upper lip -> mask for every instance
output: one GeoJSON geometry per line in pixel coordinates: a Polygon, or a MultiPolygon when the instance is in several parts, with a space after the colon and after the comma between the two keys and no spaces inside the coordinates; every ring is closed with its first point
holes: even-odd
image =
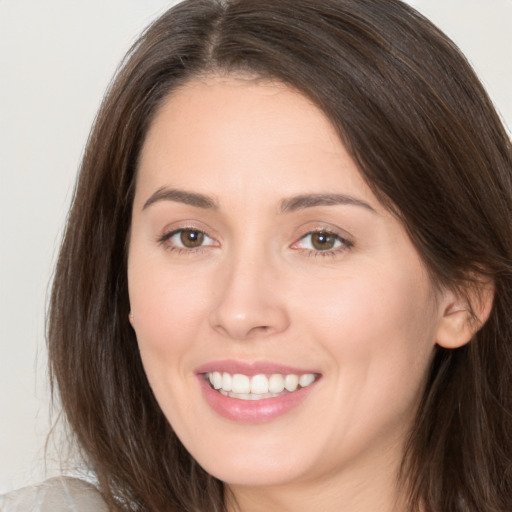
{"type": "Polygon", "coordinates": [[[295,374],[299,375],[306,374],[319,374],[319,372],[311,368],[307,369],[295,367],[267,361],[257,361],[251,362],[232,360],[219,360],[206,363],[196,369],[196,374],[202,374],[214,372],[225,372],[231,374],[241,374],[251,376],[262,374],[281,374],[285,375],[290,374],[295,374]]]}

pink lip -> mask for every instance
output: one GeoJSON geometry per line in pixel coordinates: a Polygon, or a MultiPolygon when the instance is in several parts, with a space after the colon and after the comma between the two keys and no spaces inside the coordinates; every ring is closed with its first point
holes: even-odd
{"type": "Polygon", "coordinates": [[[226,372],[232,374],[238,373],[250,376],[261,374],[265,374],[269,375],[274,374],[295,374],[299,375],[311,373],[316,374],[320,372],[310,369],[303,369],[264,361],[256,362],[248,362],[229,360],[223,360],[205,364],[196,369],[196,374],[202,374],[216,371],[221,372],[226,372]]]}
{"type": "Polygon", "coordinates": [[[311,370],[302,370],[295,368],[268,363],[248,363],[232,361],[220,361],[213,363],[209,363],[198,368],[196,372],[201,390],[206,401],[215,412],[225,418],[239,423],[254,424],[269,422],[285,414],[302,403],[316,387],[318,380],[306,387],[291,393],[286,393],[278,397],[256,400],[244,400],[225,396],[212,388],[205,378],[204,374],[215,371],[233,373],[241,373],[246,375],[267,374],[279,373],[284,374],[292,374],[319,373],[311,370]]]}

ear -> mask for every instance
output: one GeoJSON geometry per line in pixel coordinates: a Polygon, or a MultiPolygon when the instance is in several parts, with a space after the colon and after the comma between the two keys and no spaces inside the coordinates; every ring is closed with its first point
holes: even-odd
{"type": "Polygon", "coordinates": [[[438,326],[436,337],[436,344],[444,348],[451,349],[458,348],[468,343],[476,333],[488,319],[492,309],[495,290],[494,283],[490,282],[473,283],[463,290],[451,291],[447,291],[443,297],[442,312],[442,317],[438,326]]]}

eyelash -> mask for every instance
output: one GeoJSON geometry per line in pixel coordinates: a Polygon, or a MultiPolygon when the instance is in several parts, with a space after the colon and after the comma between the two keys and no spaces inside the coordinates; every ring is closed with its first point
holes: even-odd
{"type": "Polygon", "coordinates": [[[335,241],[340,243],[339,246],[332,249],[319,250],[312,249],[296,248],[302,253],[310,257],[335,257],[339,256],[346,251],[352,248],[354,244],[349,240],[341,236],[333,230],[322,228],[309,231],[303,235],[301,237],[298,241],[292,244],[292,248],[300,242],[304,240],[308,237],[311,237],[316,234],[321,234],[330,237],[334,237],[335,241]]]}
{"type": "Polygon", "coordinates": [[[170,241],[174,236],[186,231],[194,232],[203,235],[209,239],[214,240],[206,234],[208,233],[194,227],[181,227],[183,228],[176,229],[166,233],[159,237],[157,241],[162,245],[163,245],[165,249],[178,254],[182,254],[191,255],[206,250],[206,248],[211,246],[211,245],[194,247],[190,248],[178,246],[170,242],[170,241]]]}
{"type": "MultiPolygon", "coordinates": [[[[354,244],[334,231],[329,229],[316,229],[303,234],[298,241],[293,243],[291,247],[309,257],[335,257],[352,248],[354,244]],[[316,234],[323,234],[329,237],[334,237],[336,242],[341,243],[337,248],[322,250],[308,249],[295,247],[298,243],[316,234]]],[[[216,246],[211,244],[188,248],[175,245],[169,242],[173,237],[185,231],[194,232],[213,240],[207,233],[199,229],[192,227],[183,227],[163,234],[157,239],[158,243],[164,246],[166,250],[180,254],[192,255],[205,251],[209,247],[216,246]]]]}

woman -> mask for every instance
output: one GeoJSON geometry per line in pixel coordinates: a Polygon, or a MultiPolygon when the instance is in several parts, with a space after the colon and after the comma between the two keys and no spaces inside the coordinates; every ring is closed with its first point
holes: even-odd
{"type": "Polygon", "coordinates": [[[86,150],[56,272],[50,311],[49,348],[53,383],[84,458],[95,474],[105,503],[111,510],[190,511],[329,510],[344,511],[504,511],[512,509],[511,443],[512,241],[512,147],[486,93],[455,46],[424,18],[398,0],[186,0],[159,18],[133,47],[101,107],[86,150]]]}

